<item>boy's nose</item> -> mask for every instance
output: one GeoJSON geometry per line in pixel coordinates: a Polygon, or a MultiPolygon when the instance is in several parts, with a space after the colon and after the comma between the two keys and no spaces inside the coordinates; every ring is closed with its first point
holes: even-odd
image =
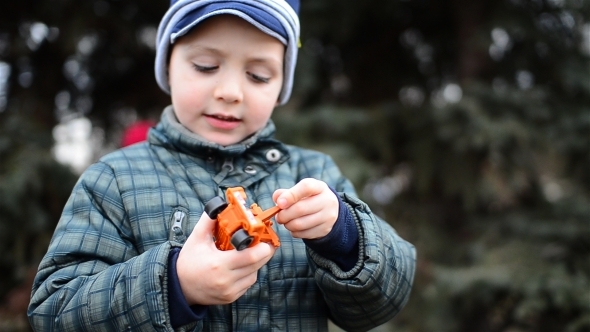
{"type": "Polygon", "coordinates": [[[239,76],[233,73],[226,73],[223,75],[221,75],[215,89],[214,94],[215,99],[223,101],[227,103],[234,103],[241,102],[243,98],[243,93],[241,85],[241,80],[239,76]]]}

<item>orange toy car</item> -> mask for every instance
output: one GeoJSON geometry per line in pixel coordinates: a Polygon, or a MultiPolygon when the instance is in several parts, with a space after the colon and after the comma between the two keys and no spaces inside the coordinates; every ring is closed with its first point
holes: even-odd
{"type": "Polygon", "coordinates": [[[227,203],[222,197],[217,196],[210,200],[205,206],[205,211],[211,219],[217,219],[214,235],[217,248],[221,250],[231,250],[233,249],[242,250],[255,245],[261,242],[266,242],[278,247],[281,245],[277,235],[271,227],[272,223],[270,219],[281,210],[276,206],[264,211],[255,203],[251,205],[249,209],[246,206],[246,195],[243,187],[233,187],[226,190],[227,203]]]}

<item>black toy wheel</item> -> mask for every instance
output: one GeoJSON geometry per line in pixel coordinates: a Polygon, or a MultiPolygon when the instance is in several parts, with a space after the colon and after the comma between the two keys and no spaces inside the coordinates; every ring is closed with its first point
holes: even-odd
{"type": "Polygon", "coordinates": [[[206,203],[204,209],[208,216],[212,219],[216,219],[217,217],[228,205],[222,197],[218,196],[216,196],[206,203]]]}
{"type": "Polygon", "coordinates": [[[252,242],[253,241],[253,237],[248,235],[246,231],[243,229],[239,229],[232,235],[231,240],[231,244],[239,251],[246,249],[252,242]]]}

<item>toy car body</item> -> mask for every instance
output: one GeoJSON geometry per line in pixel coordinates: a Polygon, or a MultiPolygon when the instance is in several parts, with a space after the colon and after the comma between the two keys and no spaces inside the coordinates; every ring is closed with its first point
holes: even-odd
{"type": "Polygon", "coordinates": [[[215,243],[218,249],[223,250],[231,250],[233,249],[242,250],[255,245],[261,242],[266,242],[276,247],[280,246],[279,238],[272,228],[272,223],[271,218],[279,212],[281,208],[275,207],[263,211],[255,202],[248,209],[246,205],[246,195],[244,189],[240,187],[233,187],[226,190],[227,203],[222,197],[216,197],[209,201],[205,206],[205,211],[211,219],[217,219],[217,223],[214,231],[215,243]]]}

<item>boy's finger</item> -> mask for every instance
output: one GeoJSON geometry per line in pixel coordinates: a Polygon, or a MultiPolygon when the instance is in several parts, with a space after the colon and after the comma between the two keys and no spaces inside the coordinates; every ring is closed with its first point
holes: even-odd
{"type": "Polygon", "coordinates": [[[208,213],[203,212],[199,220],[195,226],[192,232],[196,235],[200,237],[204,237],[211,238],[215,228],[216,220],[210,218],[207,214],[208,213]]]}
{"type": "Polygon", "coordinates": [[[312,179],[303,179],[290,189],[286,190],[279,195],[276,201],[277,206],[278,206],[282,209],[286,209],[298,201],[307,197],[312,196],[321,192],[320,182],[316,180],[312,179]]]}
{"type": "Polygon", "coordinates": [[[242,251],[230,251],[228,252],[235,256],[233,260],[233,264],[230,269],[235,270],[245,269],[245,273],[251,273],[258,270],[263,265],[271,258],[276,250],[273,246],[267,243],[262,242],[254,246],[247,248],[242,251]]]}
{"type": "Polygon", "coordinates": [[[278,189],[274,191],[272,196],[273,202],[275,202],[276,203],[278,198],[281,194],[287,190],[288,189],[278,189]]]}

